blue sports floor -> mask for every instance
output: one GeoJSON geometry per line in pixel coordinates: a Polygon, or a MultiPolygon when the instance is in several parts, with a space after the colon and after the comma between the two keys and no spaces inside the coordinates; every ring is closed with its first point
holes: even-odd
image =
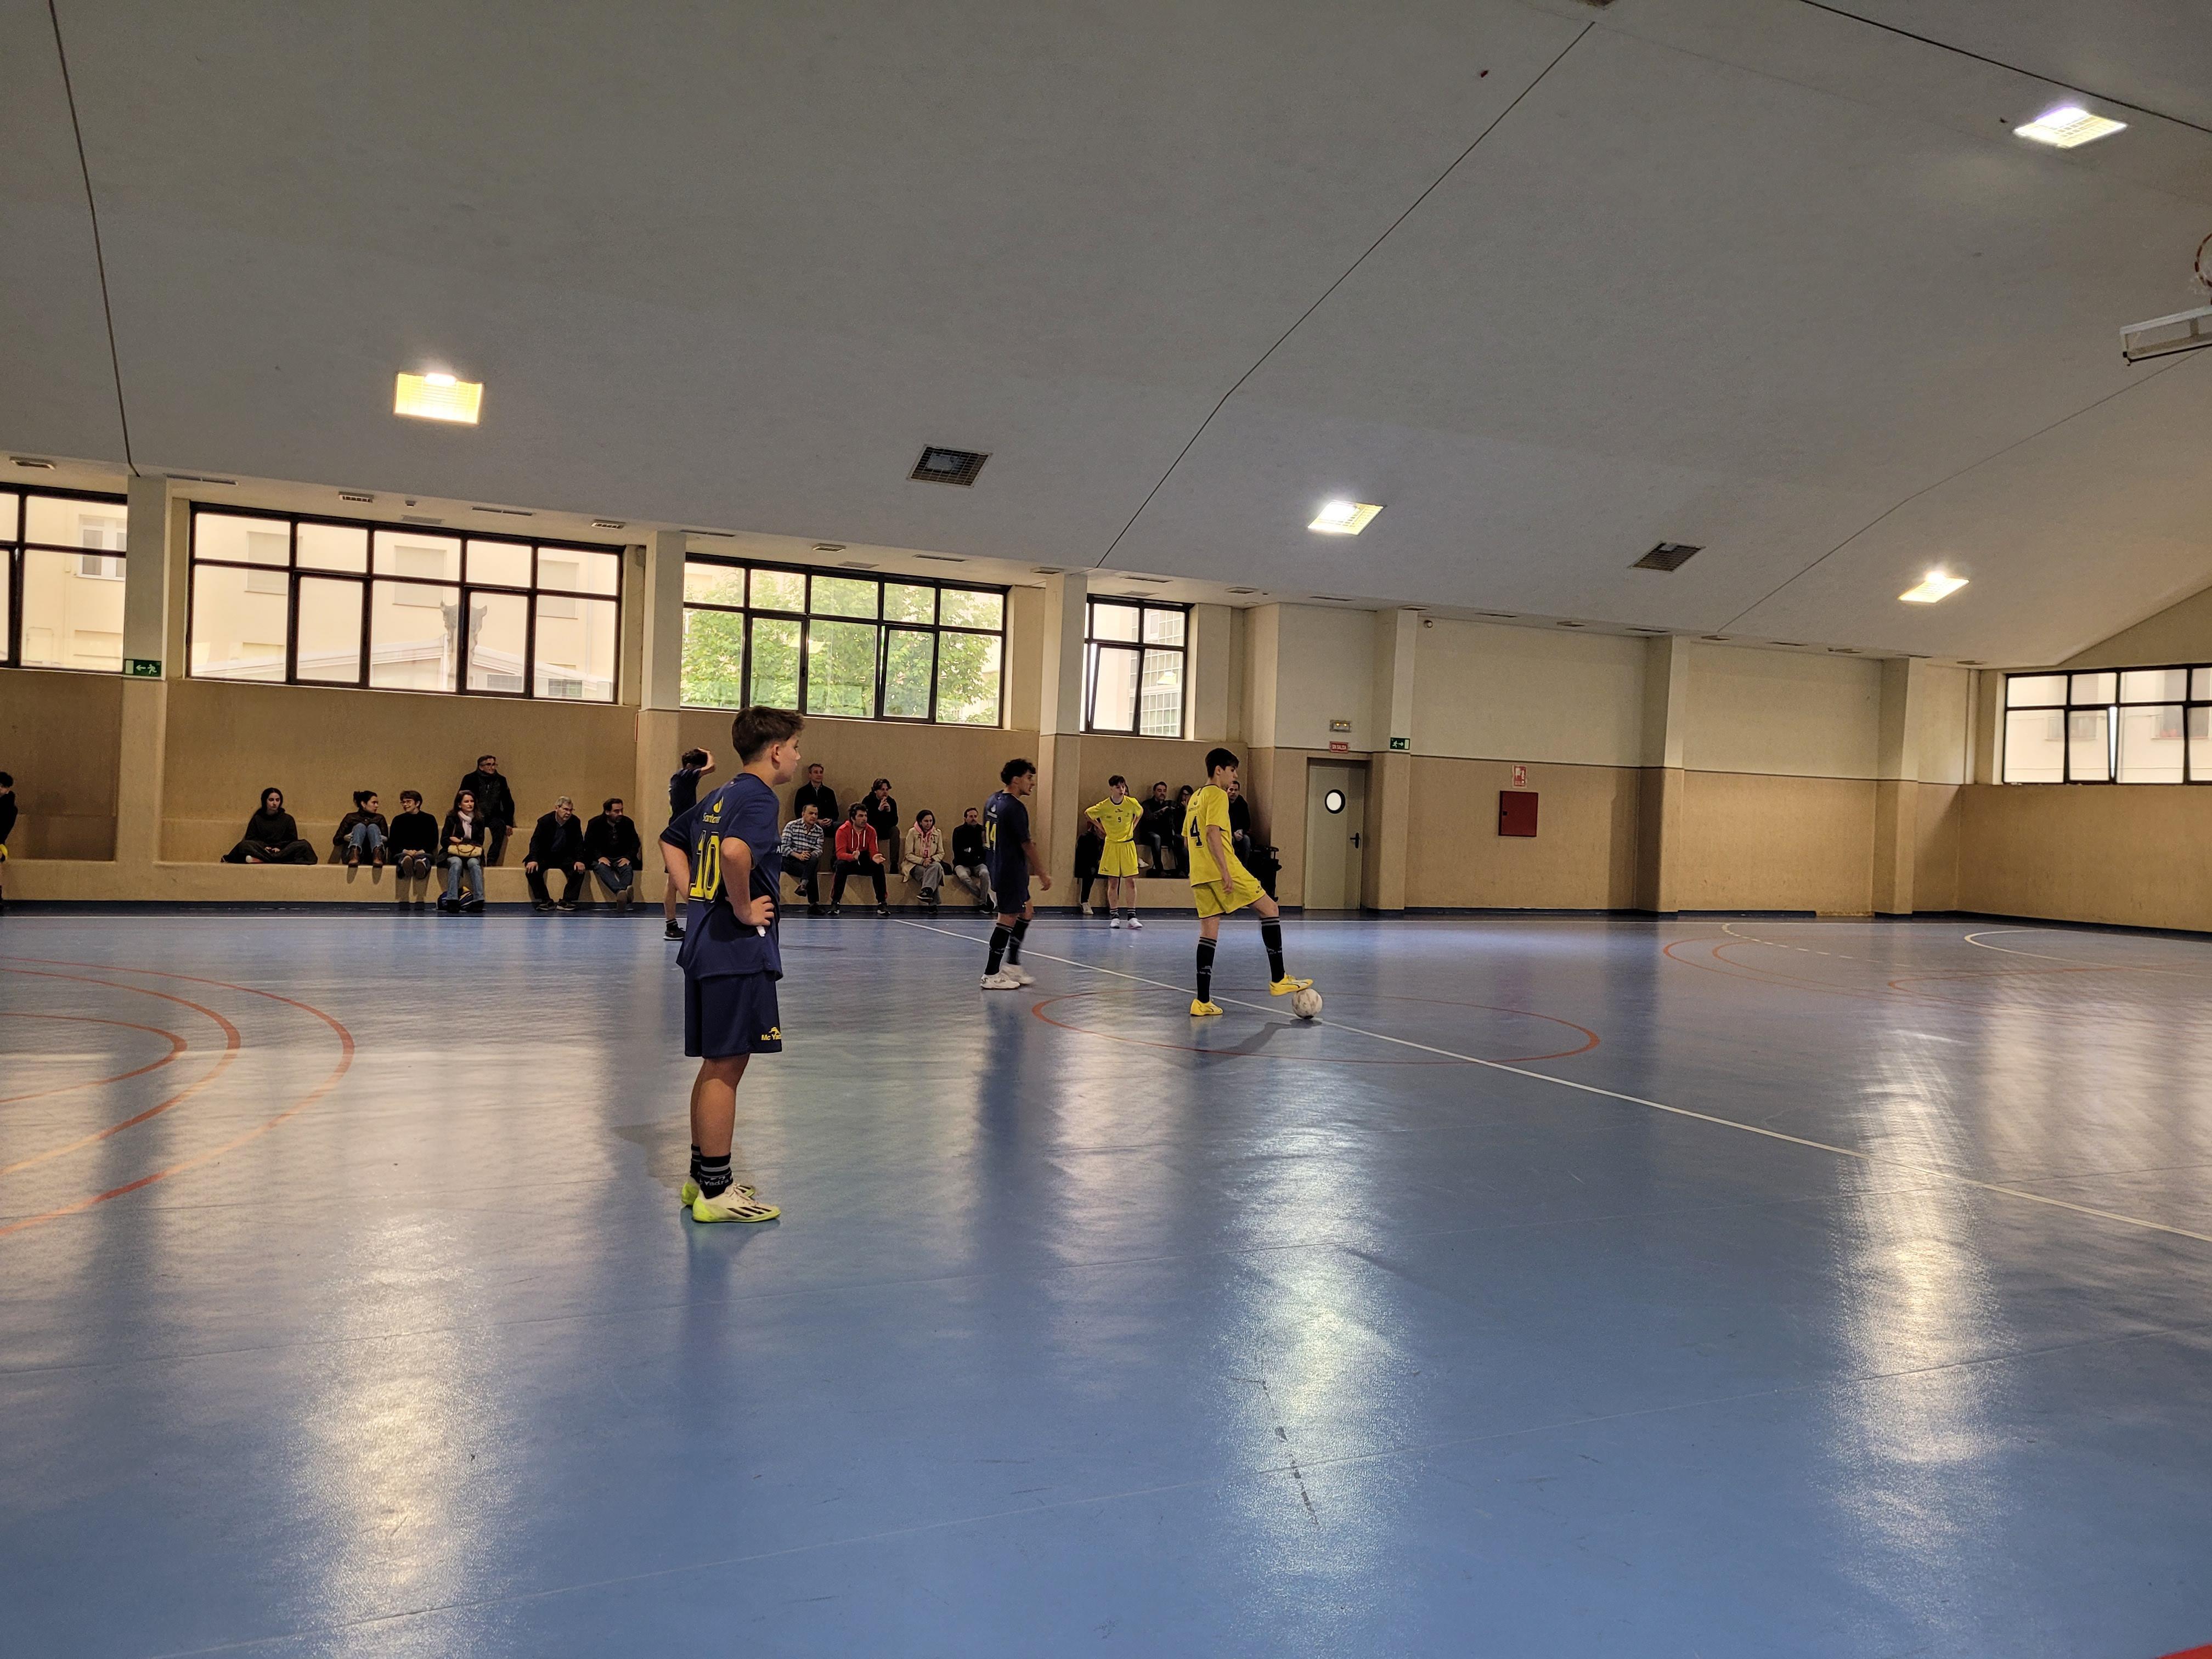
{"type": "Polygon", "coordinates": [[[1292,921],[1291,959],[1328,998],[1315,1028],[1269,1005],[1255,927],[1229,925],[1211,1024],[1185,1017],[1194,922],[1159,912],[1139,935],[1055,920],[1032,930],[1030,992],[981,994],[975,921],[790,922],[783,1058],[757,1062],[741,1096],[739,1164],[786,1214],[769,1226],[696,1227],[676,1207],[687,1146],[678,979],[656,924],[585,917],[8,916],[0,931],[0,1652],[33,1656],[882,1655],[1988,1656],[2142,1659],[2212,1638],[2212,946],[2164,938],[1956,924],[1574,921],[1292,921]]]}

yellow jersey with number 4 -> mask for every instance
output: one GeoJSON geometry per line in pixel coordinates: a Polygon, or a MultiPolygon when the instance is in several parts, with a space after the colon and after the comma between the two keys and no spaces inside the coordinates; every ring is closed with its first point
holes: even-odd
{"type": "Polygon", "coordinates": [[[1182,835],[1188,855],[1189,879],[1194,887],[1212,884],[1231,886],[1250,878],[1235,855],[1231,839],[1228,796],[1223,788],[1209,784],[1194,794],[1186,812],[1182,835]],[[1226,869],[1218,868],[1205,833],[1209,826],[1218,827],[1226,869]]]}

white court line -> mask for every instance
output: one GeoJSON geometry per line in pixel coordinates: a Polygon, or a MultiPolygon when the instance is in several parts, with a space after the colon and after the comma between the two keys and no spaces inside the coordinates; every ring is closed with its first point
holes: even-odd
{"type": "Polygon", "coordinates": [[[1964,935],[1965,942],[1987,951],[2061,963],[2109,971],[2139,971],[2203,979],[2212,975],[2185,969],[2132,963],[2101,963],[2092,960],[2036,952],[1987,944],[1984,940],[1996,933],[2051,932],[2058,930],[2027,927],[1984,929],[1964,935]]]}
{"type": "MultiPolygon", "coordinates": [[[[1861,1161],[1892,1167],[1987,1192],[2149,1231],[2212,1244],[2212,1236],[2135,1216],[2082,1205],[1880,1154],[1824,1142],[1643,1097],[1352,1026],[1332,1019],[1331,1028],[1565,1089],[1643,1107],[1649,1109],[1861,1161]]],[[[1039,951],[1043,959],[1175,992],[1179,999],[1188,987],[1039,951]]],[[[898,924],[987,946],[989,940],[934,925],[893,918],[898,924]]],[[[1269,1006],[1223,995],[1216,1000],[1270,1013],[1269,1006]]]]}

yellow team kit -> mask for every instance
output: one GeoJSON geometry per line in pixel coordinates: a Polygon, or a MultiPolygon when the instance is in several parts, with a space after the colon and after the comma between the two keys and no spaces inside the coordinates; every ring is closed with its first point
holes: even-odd
{"type": "Polygon", "coordinates": [[[1226,791],[1210,783],[1193,795],[1182,826],[1195,904],[1200,917],[1226,915],[1248,906],[1263,892],[1261,883],[1242,866],[1233,853],[1226,791]],[[1205,835],[1208,826],[1219,829],[1224,864],[1218,867],[1205,835]]]}
{"type": "Polygon", "coordinates": [[[1108,878],[1134,878],[1139,872],[1133,836],[1144,808],[1133,797],[1126,795],[1118,804],[1109,798],[1086,809],[1086,816],[1099,824],[1104,835],[1104,845],[1101,850],[1097,874],[1108,878]]]}

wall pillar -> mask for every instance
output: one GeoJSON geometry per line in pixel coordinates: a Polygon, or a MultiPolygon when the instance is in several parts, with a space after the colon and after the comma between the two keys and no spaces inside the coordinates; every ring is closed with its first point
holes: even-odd
{"type": "MultiPolygon", "coordinates": [[[[667,776],[676,769],[681,749],[680,726],[684,568],[687,537],[681,530],[656,532],[652,544],[643,549],[643,579],[640,585],[641,621],[635,682],[639,706],[635,749],[635,785],[629,805],[646,845],[645,868],[660,870],[658,830],[665,812],[667,776]]],[[[734,758],[716,751],[717,780],[726,781],[734,766],[734,758]]]]}
{"type": "Polygon", "coordinates": [[[161,855],[165,798],[168,679],[181,676],[185,665],[176,654],[185,647],[180,624],[172,629],[172,592],[181,592],[172,555],[182,556],[181,535],[173,550],[171,532],[182,515],[173,512],[167,477],[133,477],[127,486],[123,652],[127,670],[123,685],[117,757],[116,827],[113,847],[118,891],[143,890],[161,855]],[[158,675],[143,676],[129,672],[131,660],[159,662],[158,675]]]}
{"type": "Polygon", "coordinates": [[[1413,732],[1415,656],[1423,619],[1417,611],[1403,610],[1376,614],[1372,714],[1386,742],[1371,752],[1364,836],[1361,902],[1365,909],[1400,913],[1405,908],[1413,764],[1410,744],[1413,732]],[[1409,744],[1405,750],[1391,746],[1401,738],[1409,744]]]}
{"type": "Polygon", "coordinates": [[[1085,804],[1080,799],[1088,572],[1071,571],[1050,578],[1046,584],[1042,640],[1036,789],[1030,802],[1032,834],[1055,890],[1043,899],[1048,905],[1075,904],[1073,823],[1085,804]]]}
{"type": "Polygon", "coordinates": [[[1923,689],[1923,665],[1906,658],[1882,661],[1879,714],[1872,888],[1873,909],[1878,915],[1911,915],[1914,908],[1919,771],[1914,705],[1923,689]]]}
{"type": "Polygon", "coordinates": [[[1686,780],[1685,757],[1689,709],[1688,671],[1692,643],[1684,638],[1651,638],[1646,647],[1642,748],[1638,824],[1637,908],[1668,915],[1680,909],[1680,870],[1685,856],[1683,823],[1686,780]]]}

